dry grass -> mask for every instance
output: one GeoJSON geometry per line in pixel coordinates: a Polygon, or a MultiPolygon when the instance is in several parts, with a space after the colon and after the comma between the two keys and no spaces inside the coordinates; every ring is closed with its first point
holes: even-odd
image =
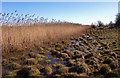
{"type": "Polygon", "coordinates": [[[3,54],[5,52],[10,52],[20,50],[24,50],[26,48],[31,48],[31,49],[35,47],[40,47],[45,42],[50,42],[48,43],[52,42],[62,39],[66,39],[66,38],[71,36],[73,35],[80,34],[80,32],[84,31],[82,30],[89,27],[87,26],[82,26],[78,24],[63,23],[59,24],[61,23],[56,23],[52,24],[42,24],[31,26],[2,26],[2,50],[3,54]]]}

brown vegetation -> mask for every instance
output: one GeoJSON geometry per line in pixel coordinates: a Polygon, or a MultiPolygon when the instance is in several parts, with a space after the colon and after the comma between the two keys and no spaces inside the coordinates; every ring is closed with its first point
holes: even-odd
{"type": "Polygon", "coordinates": [[[6,53],[12,52],[19,51],[23,50],[22,51],[26,49],[30,49],[28,50],[35,48],[33,49],[37,48],[37,49],[41,46],[47,44],[45,43],[50,44],[53,42],[54,42],[65,39],[72,37],[70,36],[78,35],[85,29],[89,28],[91,26],[83,26],[78,24],[64,23],[52,23],[50,24],[43,24],[28,26],[2,26],[2,51],[3,53],[8,52],[6,53]]]}

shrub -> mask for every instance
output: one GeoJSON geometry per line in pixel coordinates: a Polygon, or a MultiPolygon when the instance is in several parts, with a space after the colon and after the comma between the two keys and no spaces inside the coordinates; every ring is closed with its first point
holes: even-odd
{"type": "Polygon", "coordinates": [[[96,27],[92,22],[91,26],[92,28],[96,28],[96,27]]]}
{"type": "Polygon", "coordinates": [[[100,21],[98,21],[98,26],[100,27],[105,25],[100,21]]]}
{"type": "Polygon", "coordinates": [[[116,16],[115,28],[116,27],[118,27],[119,29],[120,25],[120,14],[119,12],[116,16]]]}

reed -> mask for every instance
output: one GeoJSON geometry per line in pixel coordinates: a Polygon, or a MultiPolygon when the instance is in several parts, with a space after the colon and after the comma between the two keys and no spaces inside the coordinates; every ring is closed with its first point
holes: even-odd
{"type": "Polygon", "coordinates": [[[37,48],[45,44],[46,43],[50,43],[61,40],[66,40],[64,39],[70,38],[70,36],[78,35],[79,34],[86,28],[88,28],[88,26],[82,26],[78,24],[64,23],[53,23],[55,24],[49,23],[51,24],[40,24],[28,26],[2,26],[2,52],[10,52],[18,50],[25,50],[26,48],[30,49],[29,48],[33,49],[31,48],[37,48]]]}
{"type": "Polygon", "coordinates": [[[49,44],[53,42],[61,40],[66,40],[64,39],[71,37],[69,36],[77,35],[85,29],[91,27],[89,26],[83,26],[80,24],[75,24],[64,21],[57,20],[53,19],[49,20],[46,18],[40,17],[35,17],[35,13],[34,15],[27,14],[23,15],[25,14],[18,15],[17,10],[15,12],[11,13],[0,13],[0,17],[1,17],[0,21],[2,24],[1,31],[2,29],[2,50],[3,54],[5,52],[10,53],[8,52],[22,51],[20,50],[24,51],[26,49],[36,49],[40,47],[41,46],[45,45],[45,43],[47,43],[49,44]]]}

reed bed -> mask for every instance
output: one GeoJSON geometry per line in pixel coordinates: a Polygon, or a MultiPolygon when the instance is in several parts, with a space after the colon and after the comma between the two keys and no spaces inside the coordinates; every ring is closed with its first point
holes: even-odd
{"type": "Polygon", "coordinates": [[[2,52],[5,53],[20,51],[24,51],[26,49],[33,49],[38,48],[43,45],[45,45],[45,43],[49,44],[53,42],[65,39],[75,35],[78,34],[83,31],[83,29],[89,28],[91,26],[83,26],[80,24],[75,24],[64,21],[62,21],[54,19],[50,19],[37,16],[28,14],[23,14],[19,15],[16,10],[15,12],[11,13],[0,13],[0,22],[2,25],[1,29],[2,31],[2,52]]]}
{"type": "Polygon", "coordinates": [[[89,27],[87,26],[82,26],[78,24],[64,23],[52,23],[48,24],[40,24],[28,26],[2,26],[2,50],[3,54],[5,52],[9,53],[10,52],[24,50],[28,48],[29,49],[33,49],[41,46],[45,44],[46,43],[51,43],[55,41],[63,40],[67,38],[70,38],[70,36],[75,36],[73,35],[80,34],[83,30],[84,29],[89,27]]]}

